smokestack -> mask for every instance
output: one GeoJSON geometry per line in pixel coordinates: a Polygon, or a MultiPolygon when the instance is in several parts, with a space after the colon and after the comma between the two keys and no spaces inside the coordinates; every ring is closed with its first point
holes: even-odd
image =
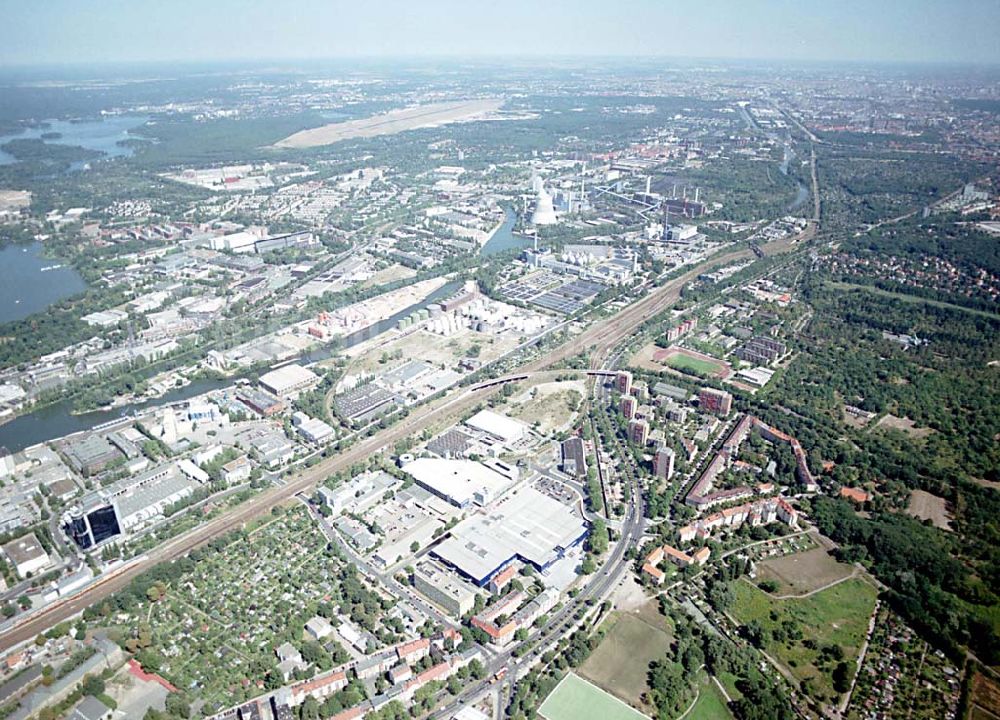
{"type": "Polygon", "coordinates": [[[651,177],[647,176],[646,180],[645,193],[647,196],[650,195],[651,185],[651,177]]]}
{"type": "Polygon", "coordinates": [[[696,187],[695,194],[694,202],[697,203],[699,199],[700,187],[696,187]]]}

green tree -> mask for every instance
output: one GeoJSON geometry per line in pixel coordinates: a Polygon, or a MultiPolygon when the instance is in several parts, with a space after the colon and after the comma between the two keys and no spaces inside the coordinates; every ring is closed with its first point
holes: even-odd
{"type": "Polygon", "coordinates": [[[100,675],[86,675],[81,685],[81,689],[85,695],[92,695],[96,696],[105,693],[105,683],[100,675]]]}

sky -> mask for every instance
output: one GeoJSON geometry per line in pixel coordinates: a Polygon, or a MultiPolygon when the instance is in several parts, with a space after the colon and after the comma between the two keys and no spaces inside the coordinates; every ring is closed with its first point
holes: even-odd
{"type": "Polygon", "coordinates": [[[646,56],[719,58],[1000,64],[1000,0],[645,0],[245,0],[0,0],[0,66],[80,63],[440,56],[646,56]]]}

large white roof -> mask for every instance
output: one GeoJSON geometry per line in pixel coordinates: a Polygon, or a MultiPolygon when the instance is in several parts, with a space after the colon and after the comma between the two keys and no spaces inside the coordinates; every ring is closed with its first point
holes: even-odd
{"type": "Polygon", "coordinates": [[[521,439],[527,431],[526,425],[519,421],[492,411],[483,409],[465,422],[470,427],[484,431],[506,442],[515,442],[521,439]]]}
{"type": "Polygon", "coordinates": [[[319,380],[318,376],[310,370],[297,364],[292,363],[273,370],[261,376],[258,381],[263,385],[272,389],[279,394],[283,394],[289,390],[297,386],[310,383],[319,380]]]}
{"type": "Polygon", "coordinates": [[[479,462],[463,459],[419,458],[405,465],[403,469],[421,485],[461,506],[471,503],[477,492],[482,492],[486,498],[494,498],[499,496],[514,483],[511,479],[479,462]]]}
{"type": "Polygon", "coordinates": [[[477,581],[483,580],[516,555],[542,568],[558,558],[560,551],[572,546],[585,534],[587,526],[584,520],[570,507],[530,487],[526,487],[507,496],[487,513],[475,515],[458,524],[451,532],[451,536],[433,549],[432,553],[477,581]]]}

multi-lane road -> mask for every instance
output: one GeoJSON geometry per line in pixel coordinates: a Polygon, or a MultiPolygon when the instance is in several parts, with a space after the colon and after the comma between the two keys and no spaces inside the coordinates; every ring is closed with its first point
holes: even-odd
{"type": "MultiPolygon", "coordinates": [[[[69,618],[123,588],[143,572],[160,563],[178,558],[213,539],[238,528],[250,520],[299,493],[307,491],[330,475],[394,446],[400,440],[419,433],[437,422],[466,411],[496,392],[499,386],[482,389],[460,388],[440,399],[415,407],[409,415],[392,426],[358,442],[334,456],[302,470],[283,485],[266,490],[225,514],[167,542],[65,600],[57,602],[23,619],[0,636],[0,653],[38,635],[57,623],[69,618]]],[[[517,368],[515,372],[534,372],[551,367],[582,352],[601,357],[632,334],[643,322],[676,302],[684,285],[708,269],[753,256],[749,249],[743,248],[720,254],[692,267],[688,272],[653,289],[645,296],[612,316],[592,324],[581,333],[517,368]]],[[[793,246],[788,239],[762,247],[767,253],[787,251],[793,246]]],[[[596,578],[591,584],[601,583],[603,578],[596,578]]]]}
{"type": "MultiPolygon", "coordinates": [[[[507,668],[505,683],[515,683],[518,679],[518,665],[524,671],[531,666],[577,623],[576,614],[581,607],[603,601],[614,588],[628,568],[625,556],[629,549],[638,545],[645,528],[644,501],[641,489],[634,481],[630,481],[629,501],[625,516],[621,523],[621,535],[600,569],[574,598],[569,599],[544,625],[528,636],[533,648],[520,659],[514,654],[516,647],[507,649],[490,658],[485,664],[487,672],[486,679],[464,690],[452,702],[434,714],[435,718],[448,718],[462,706],[480,702],[492,689],[492,679],[498,671],[507,668]]],[[[620,355],[620,351],[609,357],[610,346],[605,352],[592,355],[591,370],[615,368],[620,355]]],[[[607,403],[607,396],[599,377],[594,389],[594,402],[607,403]]]]}

